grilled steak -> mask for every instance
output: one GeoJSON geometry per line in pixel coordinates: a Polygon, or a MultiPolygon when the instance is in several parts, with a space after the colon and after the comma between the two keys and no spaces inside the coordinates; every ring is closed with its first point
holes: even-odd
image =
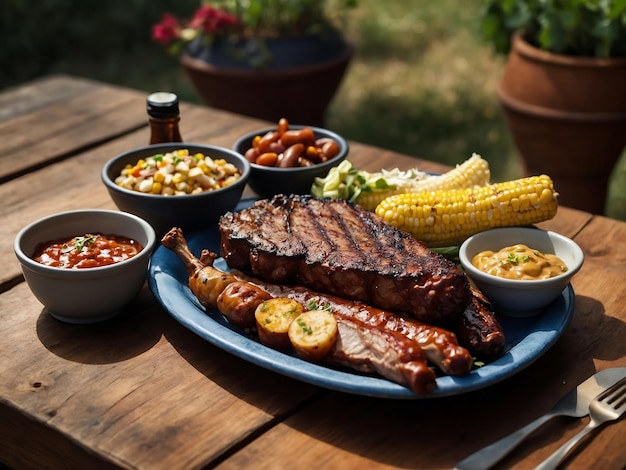
{"type": "Polygon", "coordinates": [[[348,299],[360,301],[383,309],[406,312],[423,321],[436,324],[445,324],[457,318],[469,303],[472,296],[467,278],[454,264],[443,257],[433,253],[410,235],[385,223],[374,214],[344,200],[324,200],[306,196],[289,196],[279,195],[269,200],[258,200],[250,207],[239,212],[225,214],[220,220],[221,254],[231,268],[251,273],[264,280],[277,283],[301,284],[309,288],[348,299]]]}

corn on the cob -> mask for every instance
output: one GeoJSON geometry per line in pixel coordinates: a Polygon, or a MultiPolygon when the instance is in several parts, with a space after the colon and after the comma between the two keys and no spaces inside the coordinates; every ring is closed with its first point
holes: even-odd
{"type": "Polygon", "coordinates": [[[407,184],[397,185],[394,188],[361,192],[355,202],[368,210],[374,211],[379,204],[388,197],[399,194],[426,191],[468,188],[479,185],[487,185],[490,181],[490,171],[488,163],[479,155],[474,153],[470,158],[455,168],[441,175],[431,175],[424,178],[407,182],[407,184]]]}
{"type": "Polygon", "coordinates": [[[555,216],[558,207],[557,196],[551,178],[545,174],[511,181],[466,189],[442,191],[430,191],[392,196],[381,202],[375,210],[376,214],[392,225],[408,232],[431,247],[453,246],[461,243],[468,237],[478,232],[497,227],[529,225],[550,219],[555,216]]]}

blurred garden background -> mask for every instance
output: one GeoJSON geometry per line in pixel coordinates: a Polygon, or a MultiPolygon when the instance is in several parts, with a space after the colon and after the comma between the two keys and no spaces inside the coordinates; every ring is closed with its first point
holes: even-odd
{"type": "MultiPolygon", "coordinates": [[[[458,1],[454,0],[359,0],[359,6],[350,13],[345,32],[358,48],[347,76],[328,113],[326,126],[351,139],[451,165],[460,163],[476,152],[490,162],[494,182],[522,176],[521,160],[508,134],[496,94],[505,60],[481,41],[478,24],[481,0],[458,1]]],[[[78,0],[3,0],[0,4],[0,91],[46,74],[63,73],[90,78],[146,91],[167,90],[176,92],[182,100],[200,103],[176,57],[168,56],[160,46],[151,40],[151,26],[160,20],[162,13],[169,12],[181,17],[189,17],[199,4],[199,0],[108,0],[104,2],[89,2],[78,0]]],[[[625,153],[614,170],[606,212],[608,216],[626,220],[626,157],[625,153]]],[[[183,121],[186,127],[194,124],[183,121]]]]}

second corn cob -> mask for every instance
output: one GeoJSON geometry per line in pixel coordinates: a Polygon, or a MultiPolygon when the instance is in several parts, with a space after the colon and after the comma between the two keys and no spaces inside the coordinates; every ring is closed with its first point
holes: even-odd
{"type": "Polygon", "coordinates": [[[408,232],[431,247],[438,247],[458,245],[471,235],[491,228],[529,225],[550,219],[555,216],[558,208],[557,193],[549,176],[541,175],[517,180],[477,187],[444,191],[428,191],[391,196],[380,203],[375,210],[376,214],[392,225],[408,232]]]}
{"type": "Polygon", "coordinates": [[[314,196],[322,198],[337,198],[346,199],[357,203],[369,211],[374,211],[378,204],[387,197],[393,195],[427,190],[460,188],[488,184],[490,179],[489,163],[477,154],[473,154],[470,158],[453,169],[440,175],[434,175],[426,173],[415,168],[403,171],[396,168],[392,170],[383,170],[372,173],[352,167],[349,161],[345,160],[335,167],[331,168],[326,177],[317,177],[310,191],[314,196]]]}
{"type": "Polygon", "coordinates": [[[388,197],[399,194],[414,192],[468,188],[488,184],[490,181],[490,171],[488,162],[475,152],[469,159],[447,172],[440,175],[430,175],[418,180],[409,182],[405,185],[398,185],[391,189],[387,189],[371,191],[363,191],[356,200],[355,202],[370,211],[374,211],[380,202],[388,197]]]}

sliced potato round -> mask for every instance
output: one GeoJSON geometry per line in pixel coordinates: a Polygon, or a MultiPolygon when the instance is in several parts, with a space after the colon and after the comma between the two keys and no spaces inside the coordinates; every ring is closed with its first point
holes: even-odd
{"type": "Polygon", "coordinates": [[[255,311],[255,316],[258,334],[260,341],[264,344],[270,347],[282,350],[290,349],[291,344],[289,340],[288,333],[289,327],[293,320],[301,314],[304,310],[303,306],[296,301],[288,298],[272,298],[265,301],[258,305],[255,311]]]}
{"type": "Polygon", "coordinates": [[[338,332],[337,323],[334,315],[329,310],[311,310],[300,314],[291,324],[288,332],[288,336],[291,343],[297,356],[308,361],[317,362],[321,360],[334,346],[336,342],[338,332]]]}

